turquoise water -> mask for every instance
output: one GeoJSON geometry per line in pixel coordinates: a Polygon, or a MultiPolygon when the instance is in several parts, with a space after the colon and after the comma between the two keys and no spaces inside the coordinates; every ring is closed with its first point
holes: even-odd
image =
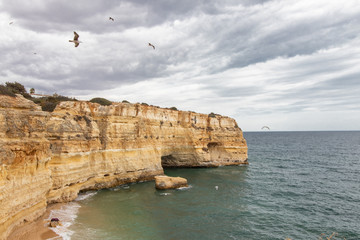
{"type": "Polygon", "coordinates": [[[244,132],[249,148],[249,165],[201,169],[166,169],[166,175],[186,177],[191,186],[187,189],[158,191],[154,187],[154,182],[132,184],[85,194],[77,200],[76,216],[68,229],[72,239],[201,239],[284,239],[288,237],[292,239],[318,239],[322,232],[328,236],[335,231],[339,237],[331,239],[360,239],[360,132],[268,132],[258,133],[244,132]]]}

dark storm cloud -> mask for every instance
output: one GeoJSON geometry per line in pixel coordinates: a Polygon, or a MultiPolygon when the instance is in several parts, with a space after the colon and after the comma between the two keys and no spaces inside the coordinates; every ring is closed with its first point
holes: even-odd
{"type": "MultiPolygon", "coordinates": [[[[77,28],[84,30],[90,30],[92,25],[88,21],[100,14],[107,10],[117,6],[118,4],[114,1],[73,1],[70,5],[68,1],[58,1],[54,0],[44,1],[31,1],[13,0],[3,2],[3,7],[17,23],[22,25],[27,28],[38,32],[67,30],[77,28]]],[[[107,15],[103,15],[104,19],[109,17],[107,15]]]]}
{"type": "MultiPolygon", "coordinates": [[[[330,14],[321,18],[306,17],[307,13],[303,13],[305,17],[299,21],[292,22],[290,19],[285,19],[292,16],[283,16],[275,11],[273,14],[265,14],[261,16],[262,12],[256,13],[252,15],[245,13],[241,16],[230,20],[232,27],[225,30],[216,30],[221,32],[217,47],[213,52],[226,51],[230,56],[230,63],[224,68],[233,68],[242,67],[259,62],[263,62],[280,56],[285,57],[292,57],[298,55],[306,55],[311,54],[321,49],[325,49],[342,44],[355,38],[358,36],[360,21],[360,13],[356,12],[350,15],[336,14],[330,14]]],[[[265,13],[268,10],[264,8],[265,13]]]]}
{"type": "Polygon", "coordinates": [[[128,0],[110,0],[104,1],[96,0],[94,1],[80,0],[69,3],[68,1],[60,0],[52,0],[44,1],[38,0],[34,1],[12,0],[8,0],[3,3],[3,9],[9,13],[13,19],[16,19],[19,23],[28,28],[39,32],[60,30],[77,29],[85,31],[103,32],[106,31],[123,30],[134,27],[149,27],[162,24],[167,21],[173,21],[177,19],[183,19],[203,13],[213,15],[221,14],[223,6],[231,6],[241,4],[248,6],[269,2],[264,0],[252,1],[248,0],[238,1],[216,1],[194,0],[187,0],[177,1],[173,0],[161,1],[137,0],[132,1],[128,0]],[[112,16],[115,20],[110,26],[108,16],[112,16]]]}
{"type": "Polygon", "coordinates": [[[21,24],[30,29],[41,32],[46,31],[76,29],[99,32],[107,31],[122,30],[139,26],[148,27],[161,24],[171,18],[178,16],[185,17],[196,9],[204,1],[120,1],[116,0],[100,1],[99,0],[93,1],[80,0],[70,3],[67,1],[41,1],[25,2],[21,0],[4,1],[3,7],[13,18],[18,20],[21,24]],[[110,25],[108,17],[114,17],[115,21],[110,25]]]}

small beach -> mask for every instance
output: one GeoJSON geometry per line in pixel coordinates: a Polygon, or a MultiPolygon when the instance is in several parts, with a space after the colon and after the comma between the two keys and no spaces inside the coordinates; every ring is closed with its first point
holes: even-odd
{"type": "Polygon", "coordinates": [[[58,204],[53,204],[47,207],[46,211],[43,216],[40,217],[40,218],[33,222],[24,226],[22,226],[16,229],[13,232],[8,238],[8,240],[42,240],[51,239],[53,240],[62,239],[59,235],[54,232],[48,225],[49,219],[52,211],[55,210],[61,209],[61,207],[66,205],[67,204],[60,203],[58,204]]]}
{"type": "Polygon", "coordinates": [[[78,202],[88,198],[96,194],[98,192],[90,191],[82,194],[79,194],[78,198],[71,202],[65,203],[52,204],[48,206],[45,213],[40,218],[33,222],[27,225],[22,226],[17,229],[9,236],[8,240],[43,240],[47,239],[54,240],[70,240],[74,232],[70,228],[74,223],[77,217],[78,211],[81,206],[78,202]],[[48,226],[49,222],[51,218],[58,218],[60,221],[60,225],[56,227],[52,228],[48,226]]]}

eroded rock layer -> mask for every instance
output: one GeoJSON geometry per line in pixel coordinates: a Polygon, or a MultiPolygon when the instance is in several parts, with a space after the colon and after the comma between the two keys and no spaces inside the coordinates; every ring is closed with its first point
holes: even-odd
{"type": "Polygon", "coordinates": [[[108,106],[87,102],[61,102],[52,113],[41,111],[40,107],[21,96],[16,97],[0,96],[0,221],[0,239],[4,239],[15,227],[34,220],[43,214],[48,203],[65,202],[75,199],[80,191],[110,187],[130,182],[153,180],[154,176],[163,174],[163,167],[213,167],[223,165],[247,164],[247,144],[234,119],[217,115],[208,115],[191,112],[173,110],[138,104],[118,103],[108,106]]]}

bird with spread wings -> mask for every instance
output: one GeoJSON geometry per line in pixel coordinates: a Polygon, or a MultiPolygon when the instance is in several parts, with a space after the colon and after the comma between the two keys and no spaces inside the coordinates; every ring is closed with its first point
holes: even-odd
{"type": "Polygon", "coordinates": [[[69,42],[74,42],[76,48],[77,47],[78,47],[81,42],[81,41],[78,40],[79,36],[74,30],[74,39],[73,40],[69,40],[69,42]]]}
{"type": "Polygon", "coordinates": [[[155,46],[153,44],[149,43],[148,44],[151,48],[152,46],[155,51],[155,46]]]}

